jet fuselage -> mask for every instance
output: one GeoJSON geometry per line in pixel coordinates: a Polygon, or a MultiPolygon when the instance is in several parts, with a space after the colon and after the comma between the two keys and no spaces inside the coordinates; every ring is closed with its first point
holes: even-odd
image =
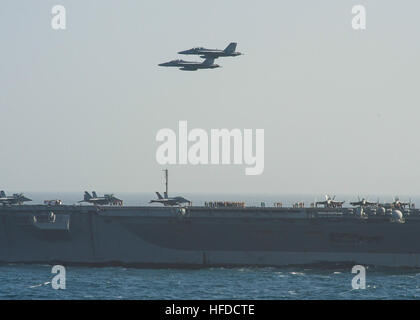
{"type": "Polygon", "coordinates": [[[177,67],[181,69],[182,70],[191,71],[195,71],[199,69],[212,69],[221,67],[217,64],[214,64],[214,59],[207,59],[203,62],[195,62],[180,60],[174,60],[164,63],[159,64],[159,66],[170,67],[177,67]]]}

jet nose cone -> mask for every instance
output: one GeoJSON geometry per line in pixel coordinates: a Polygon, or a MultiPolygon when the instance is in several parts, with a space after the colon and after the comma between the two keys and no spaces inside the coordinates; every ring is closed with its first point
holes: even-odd
{"type": "Polygon", "coordinates": [[[159,66],[168,66],[171,64],[168,62],[164,63],[161,63],[157,65],[159,66]]]}

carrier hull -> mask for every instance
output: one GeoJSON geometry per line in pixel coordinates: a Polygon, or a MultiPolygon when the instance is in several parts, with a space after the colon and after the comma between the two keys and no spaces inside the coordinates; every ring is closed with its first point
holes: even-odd
{"type": "Polygon", "coordinates": [[[105,207],[83,206],[39,206],[24,205],[0,208],[0,261],[8,263],[59,263],[68,264],[195,267],[218,266],[275,266],[344,263],[399,267],[420,267],[420,216],[413,212],[403,223],[394,221],[388,216],[363,218],[354,216],[346,209],[331,210],[310,208],[303,209],[271,208],[219,208],[189,207],[184,209],[167,207],[105,207]]]}

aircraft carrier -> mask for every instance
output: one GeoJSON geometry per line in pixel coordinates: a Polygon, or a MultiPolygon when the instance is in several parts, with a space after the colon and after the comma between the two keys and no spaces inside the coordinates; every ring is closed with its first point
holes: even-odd
{"type": "Polygon", "coordinates": [[[44,205],[0,205],[0,261],[8,263],[48,263],[102,265],[125,265],[157,267],[258,266],[276,266],[333,263],[350,263],[368,265],[403,267],[420,267],[420,211],[412,205],[408,207],[395,205],[350,208],[332,205],[304,207],[301,203],[285,209],[278,204],[271,207],[248,207],[240,203],[208,203],[204,206],[141,206],[63,205],[59,202],[49,202],[44,205]]]}

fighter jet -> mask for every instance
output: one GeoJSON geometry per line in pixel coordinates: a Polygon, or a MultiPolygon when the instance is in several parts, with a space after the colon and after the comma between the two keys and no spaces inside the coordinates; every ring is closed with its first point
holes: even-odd
{"type": "Polygon", "coordinates": [[[178,67],[181,69],[179,70],[188,71],[195,71],[199,69],[212,69],[221,67],[217,64],[214,64],[214,58],[207,58],[202,62],[195,62],[180,60],[174,60],[164,63],[159,64],[159,66],[170,67],[178,67]]]}
{"type": "Polygon", "coordinates": [[[316,206],[321,205],[322,205],[326,208],[333,208],[342,207],[345,201],[334,201],[336,196],[332,197],[328,195],[325,195],[326,200],[324,201],[322,201],[316,202],[316,206]]]}
{"type": "Polygon", "coordinates": [[[363,206],[361,207],[368,206],[376,206],[379,204],[377,203],[367,201],[365,198],[360,199],[358,196],[358,201],[356,202],[351,202],[349,203],[353,206],[363,206]]]}
{"type": "Polygon", "coordinates": [[[156,192],[158,199],[149,201],[149,203],[160,203],[164,205],[165,206],[170,206],[181,205],[184,203],[191,203],[190,201],[184,198],[179,196],[177,197],[168,197],[168,169],[166,169],[162,171],[166,172],[165,173],[165,188],[164,197],[158,192],[156,192]]]}
{"type": "Polygon", "coordinates": [[[16,193],[11,196],[6,196],[5,192],[4,191],[0,191],[0,203],[4,204],[2,205],[7,205],[16,204],[20,205],[27,201],[32,201],[31,199],[27,198],[21,193],[16,193]]]}
{"type": "Polygon", "coordinates": [[[198,47],[183,51],[178,52],[178,54],[193,55],[200,55],[201,58],[213,58],[215,59],[221,57],[228,57],[241,55],[241,53],[239,52],[235,52],[237,44],[238,43],[232,42],[223,50],[215,49],[207,49],[202,47],[198,47]]]}
{"type": "Polygon", "coordinates": [[[181,205],[184,203],[190,203],[190,201],[184,198],[179,196],[175,197],[170,197],[170,199],[165,191],[165,197],[161,197],[163,196],[158,192],[156,192],[158,199],[154,200],[152,200],[148,203],[160,203],[164,205],[165,206],[172,206],[181,205]]]}
{"type": "Polygon", "coordinates": [[[86,191],[85,191],[83,200],[79,201],[79,203],[84,202],[93,203],[91,204],[98,205],[109,205],[107,204],[114,205],[122,205],[122,200],[121,200],[117,198],[112,194],[106,194],[102,197],[98,197],[95,191],[92,191],[92,195],[91,195],[86,191]]]}
{"type": "Polygon", "coordinates": [[[408,206],[410,209],[412,206],[411,198],[409,202],[401,202],[399,198],[400,197],[394,197],[393,202],[391,203],[385,203],[381,205],[386,208],[391,208],[404,209],[408,206]]]}

